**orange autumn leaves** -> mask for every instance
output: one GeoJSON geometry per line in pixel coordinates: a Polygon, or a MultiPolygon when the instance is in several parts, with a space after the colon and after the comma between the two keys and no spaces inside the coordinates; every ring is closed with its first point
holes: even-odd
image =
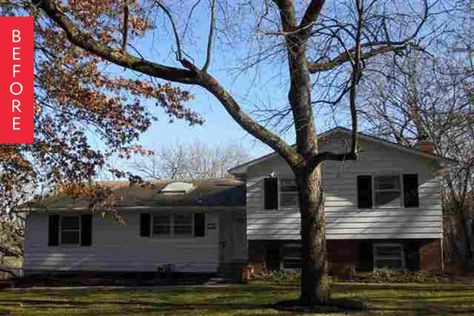
{"type": "MultiPolygon", "coordinates": [[[[110,201],[108,193],[97,186],[88,186],[89,180],[96,178],[101,170],[111,170],[116,174],[136,180],[134,176],[125,172],[119,172],[107,164],[109,157],[121,154],[136,143],[139,135],[146,130],[155,119],[165,116],[169,122],[179,118],[193,124],[203,124],[203,118],[186,105],[192,98],[189,92],[166,82],[157,82],[143,76],[138,78],[132,73],[123,71],[71,44],[63,31],[43,15],[33,6],[24,6],[22,1],[0,2],[0,15],[35,15],[35,143],[30,146],[0,146],[0,195],[4,200],[0,212],[5,211],[6,196],[21,203],[35,195],[44,193],[37,188],[46,188],[45,192],[62,188],[81,188],[81,190],[65,190],[72,195],[88,195],[94,203],[106,208],[99,200],[110,201]],[[87,187],[99,192],[94,196],[87,187]]],[[[153,28],[153,23],[146,18],[147,8],[139,1],[124,1],[100,0],[85,1],[74,0],[60,2],[63,11],[73,18],[89,34],[119,49],[123,48],[124,6],[127,5],[128,17],[126,21],[129,42],[153,28]]]]}

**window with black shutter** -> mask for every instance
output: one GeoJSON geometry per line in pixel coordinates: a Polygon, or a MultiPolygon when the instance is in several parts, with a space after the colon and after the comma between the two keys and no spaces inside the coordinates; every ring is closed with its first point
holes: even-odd
{"type": "Polygon", "coordinates": [[[370,175],[363,175],[357,177],[357,182],[358,204],[358,208],[372,208],[372,179],[370,175]]]}
{"type": "Polygon", "coordinates": [[[205,235],[205,213],[194,213],[194,236],[197,237],[204,237],[205,235]]]}
{"type": "Polygon", "coordinates": [[[59,244],[59,215],[49,215],[48,230],[48,245],[51,246],[58,246],[59,244]]]}
{"type": "Polygon", "coordinates": [[[265,178],[264,181],[264,208],[267,209],[278,209],[278,178],[273,177],[271,178],[265,178]]]}
{"type": "Polygon", "coordinates": [[[80,216],[74,215],[62,215],[60,218],[60,245],[80,245],[81,235],[81,223],[80,216]]]}
{"type": "Polygon", "coordinates": [[[92,217],[91,213],[86,215],[82,215],[81,218],[81,246],[91,246],[92,244],[92,217]]]}
{"type": "Polygon", "coordinates": [[[404,206],[407,207],[419,207],[418,181],[418,177],[417,174],[404,174],[403,177],[404,199],[404,206]]]}
{"type": "Polygon", "coordinates": [[[150,237],[151,233],[151,214],[149,213],[141,213],[140,216],[140,236],[143,237],[150,237]]]}

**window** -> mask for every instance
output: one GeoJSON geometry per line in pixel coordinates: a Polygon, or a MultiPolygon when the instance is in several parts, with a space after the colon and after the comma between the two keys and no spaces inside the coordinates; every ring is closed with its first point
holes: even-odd
{"type": "Polygon", "coordinates": [[[419,207],[418,180],[418,174],[406,174],[400,175],[382,175],[378,176],[364,175],[357,176],[357,196],[358,208],[372,208],[373,205],[378,206],[388,205],[389,206],[400,206],[402,205],[406,208],[415,207],[419,207]]]}
{"type": "Polygon", "coordinates": [[[375,206],[388,205],[400,205],[401,190],[400,181],[400,175],[384,175],[382,176],[374,176],[374,202],[375,206]]]}
{"type": "Polygon", "coordinates": [[[402,244],[373,244],[374,262],[374,269],[391,270],[404,270],[405,268],[404,250],[402,244]]]}
{"type": "Polygon", "coordinates": [[[301,246],[298,244],[285,244],[283,250],[283,270],[288,271],[296,271],[301,270],[301,246]]]}
{"type": "Polygon", "coordinates": [[[80,220],[79,216],[62,216],[61,219],[60,240],[61,244],[68,245],[76,245],[80,244],[80,220]]]}
{"type": "Polygon", "coordinates": [[[48,229],[48,246],[70,245],[91,246],[92,244],[92,231],[93,221],[92,214],[74,215],[67,215],[61,216],[57,214],[49,214],[48,229]]]}
{"type": "Polygon", "coordinates": [[[154,214],[153,219],[153,235],[162,236],[170,236],[171,234],[171,215],[169,214],[154,214]]]}
{"type": "MultiPolygon", "coordinates": [[[[195,224],[194,222],[196,214],[192,213],[164,214],[157,213],[153,214],[152,225],[152,235],[160,237],[172,236],[181,237],[191,237],[195,235],[194,228],[195,224]]],[[[200,222],[198,224],[200,230],[198,236],[204,236],[204,227],[200,227],[204,225],[204,214],[197,216],[200,222]]],[[[141,227],[141,236],[146,237],[148,236],[144,233],[144,227],[141,227]]],[[[142,226],[146,225],[146,221],[142,222],[142,226]]],[[[144,218],[142,215],[142,221],[144,218]]]]}
{"type": "Polygon", "coordinates": [[[298,191],[296,183],[294,179],[280,179],[280,208],[291,208],[298,207],[298,191]]]}
{"type": "Polygon", "coordinates": [[[175,214],[174,217],[174,235],[177,236],[192,236],[193,234],[193,218],[192,214],[175,214]]]}

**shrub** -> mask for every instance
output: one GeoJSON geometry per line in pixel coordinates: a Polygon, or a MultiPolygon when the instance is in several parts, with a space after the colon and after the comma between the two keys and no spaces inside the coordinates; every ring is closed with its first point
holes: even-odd
{"type": "Polygon", "coordinates": [[[300,277],[300,272],[277,271],[271,271],[269,272],[255,273],[251,275],[251,280],[256,281],[268,282],[280,284],[295,282],[299,281],[300,277]]]}
{"type": "Polygon", "coordinates": [[[437,283],[441,280],[435,275],[431,273],[422,271],[416,272],[399,272],[387,270],[379,270],[374,272],[366,273],[358,273],[352,280],[359,282],[376,283],[437,283]]]}

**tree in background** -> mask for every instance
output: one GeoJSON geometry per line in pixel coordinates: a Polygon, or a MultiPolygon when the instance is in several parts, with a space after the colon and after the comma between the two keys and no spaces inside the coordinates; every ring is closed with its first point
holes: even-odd
{"type": "Polygon", "coordinates": [[[249,155],[242,146],[228,145],[210,145],[197,141],[189,144],[179,143],[175,143],[167,145],[151,151],[140,154],[136,157],[131,159],[130,168],[134,174],[141,176],[144,180],[173,179],[192,179],[215,178],[221,178],[229,176],[227,170],[250,159],[249,155]]]}
{"type": "MultiPolygon", "coordinates": [[[[445,185],[443,196],[443,208],[448,216],[455,215],[460,225],[454,225],[458,251],[445,251],[455,254],[463,260],[474,259],[474,214],[472,210],[473,205],[474,171],[474,105],[473,101],[474,89],[474,70],[465,53],[463,59],[459,59],[458,53],[452,52],[443,56],[428,56],[422,53],[413,54],[408,58],[380,58],[378,67],[383,70],[374,75],[374,80],[364,82],[360,88],[361,93],[359,111],[370,132],[406,146],[414,146],[427,141],[432,143],[435,154],[456,160],[450,171],[443,174],[445,185]]],[[[452,238],[445,238],[445,250],[452,249],[452,238]]],[[[445,228],[445,234],[453,234],[448,224],[445,228]]],[[[449,52],[449,46],[444,48],[449,52]]]]}
{"type": "MultiPolygon", "coordinates": [[[[120,92],[124,89],[134,95],[155,99],[172,115],[188,119],[193,124],[201,119],[181,104],[190,98],[188,94],[168,84],[157,83],[156,79],[200,87],[216,98],[219,103],[244,130],[276,151],[293,170],[298,187],[301,218],[302,268],[300,302],[306,304],[326,304],[329,300],[324,214],[320,166],[324,160],[342,161],[357,158],[357,87],[372,58],[386,54],[403,54],[409,48],[426,49],[434,35],[450,27],[455,9],[451,1],[420,1],[413,4],[409,1],[359,0],[344,2],[316,0],[300,1],[287,0],[235,1],[216,0],[204,1],[131,1],[95,0],[90,1],[19,0],[8,2],[7,6],[18,14],[27,12],[37,17],[38,34],[44,34],[45,40],[54,43],[55,50],[46,50],[45,55],[52,56],[40,77],[42,82],[53,82],[50,94],[60,102],[51,104],[50,111],[70,109],[69,103],[92,111],[78,111],[77,116],[86,121],[107,119],[104,138],[113,148],[122,147],[149,125],[144,115],[148,110],[133,102],[127,107],[120,106],[124,97],[120,92]],[[251,117],[250,102],[227,89],[219,76],[213,74],[213,60],[224,59],[226,64],[242,72],[252,72],[257,80],[264,65],[281,84],[288,92],[286,100],[278,104],[266,104],[261,115],[251,117]],[[351,113],[353,136],[350,150],[344,153],[320,152],[314,117],[322,103],[345,104],[351,113]],[[295,135],[296,146],[286,143],[279,133],[281,124],[273,132],[269,127],[285,120],[295,135]],[[127,71],[129,77],[118,78],[98,71],[99,67],[113,65],[127,71]],[[204,15],[208,27],[202,28],[204,15]],[[84,88],[92,94],[81,94],[84,88]],[[121,130],[132,123],[133,128],[121,130]],[[165,49],[174,42],[172,50],[165,49]],[[192,58],[189,50],[193,46],[192,58]],[[176,56],[171,62],[169,56],[176,56]],[[67,61],[68,67],[61,66],[67,61]]],[[[69,140],[79,141],[79,151],[64,155],[78,157],[81,164],[75,164],[71,174],[58,172],[52,174],[52,179],[77,178],[93,174],[92,163],[104,157],[89,147],[84,133],[78,136],[64,128],[64,119],[60,116],[51,118],[54,128],[47,133],[53,140],[60,135],[67,135],[69,140]]],[[[49,146],[50,141],[40,137],[38,141],[49,146]]],[[[252,87],[263,88],[251,82],[252,87]]],[[[267,72],[265,80],[271,77],[267,72]]]]}

